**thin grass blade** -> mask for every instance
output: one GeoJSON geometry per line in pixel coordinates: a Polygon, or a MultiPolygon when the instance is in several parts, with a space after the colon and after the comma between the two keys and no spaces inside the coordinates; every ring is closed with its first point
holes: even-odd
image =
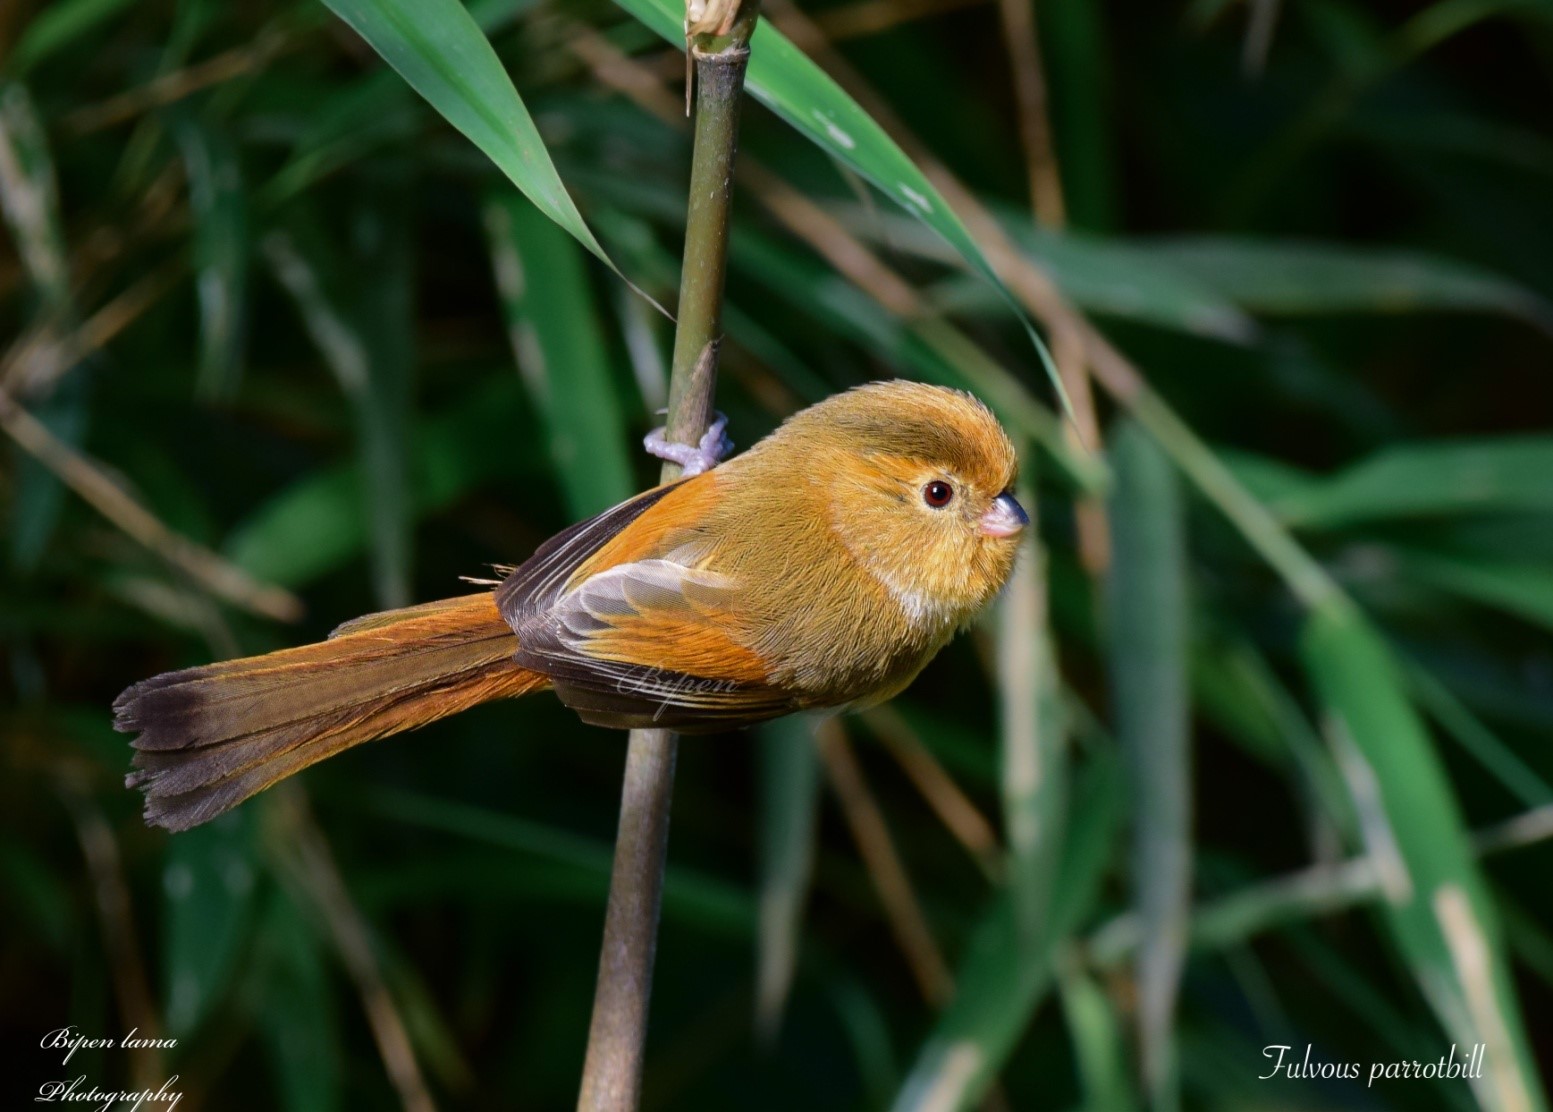
{"type": "Polygon", "coordinates": [[[1085,1108],[1090,1112],[1130,1112],[1137,1107],[1126,1065],[1125,1040],[1121,1024],[1110,999],[1096,981],[1076,962],[1064,962],[1059,966],[1058,979],[1059,997],[1074,1052],[1074,1062],[1085,1096],[1085,1108]]]}
{"type": "Polygon", "coordinates": [[[1411,693],[1416,700],[1463,749],[1522,803],[1530,807],[1553,805],[1553,786],[1485,725],[1447,686],[1438,680],[1430,670],[1416,664],[1407,670],[1411,693]]]}
{"type": "Polygon", "coordinates": [[[403,165],[390,164],[368,178],[352,234],[354,281],[352,313],[366,349],[368,377],[366,390],[354,399],[367,492],[372,542],[369,552],[376,598],[386,608],[413,602],[411,584],[414,560],[413,526],[414,522],[411,467],[416,364],[415,301],[414,186],[403,165]]]}
{"type": "Polygon", "coordinates": [[[361,209],[363,250],[355,257],[324,232],[313,214],[299,215],[290,228],[269,233],[261,247],[281,286],[291,295],[309,335],[351,405],[356,425],[362,500],[371,543],[366,550],[378,600],[383,607],[405,606],[410,600],[412,497],[410,493],[409,420],[412,363],[410,258],[401,220],[395,220],[394,185],[386,182],[361,209]],[[342,259],[349,261],[351,280],[342,271],[342,259]]]}
{"type": "Polygon", "coordinates": [[[574,519],[588,518],[628,498],[633,488],[623,407],[601,338],[600,319],[580,251],[557,226],[510,194],[495,194],[485,202],[485,226],[502,309],[520,375],[543,419],[553,469],[574,519]]]}
{"type": "Polygon", "coordinates": [[[242,377],[245,342],[250,243],[247,196],[237,151],[226,131],[185,114],[173,124],[188,179],[193,225],[192,253],[200,318],[200,333],[197,377],[199,392],[210,399],[230,399],[242,377]]]}
{"type": "Polygon", "coordinates": [[[1111,454],[1115,478],[1110,507],[1114,555],[1108,583],[1108,631],[1112,705],[1117,736],[1129,770],[1133,815],[1132,898],[1145,938],[1137,958],[1138,1016],[1144,1088],[1154,1109],[1178,1107],[1175,1019],[1176,1001],[1186,953],[1192,881],[1192,757],[1189,722],[1186,557],[1182,499],[1178,479],[1169,461],[1140,426],[1128,421],[1113,436],[1111,454]]]}

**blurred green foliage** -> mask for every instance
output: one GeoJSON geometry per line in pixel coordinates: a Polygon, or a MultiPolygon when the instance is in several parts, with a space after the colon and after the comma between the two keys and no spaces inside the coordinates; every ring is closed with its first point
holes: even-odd
{"type": "MultiPolygon", "coordinates": [[[[894,705],[813,739],[802,721],[682,746],[645,1085],[650,1108],[1540,1108],[1553,1048],[1553,259],[1553,10],[1546,2],[1034,4],[1064,227],[1033,219],[1010,48],[998,4],[828,1],[804,9],[849,71],[834,85],[799,52],[814,31],[778,4],[757,40],[731,264],[719,405],[746,446],[795,407],[867,379],[898,374],[978,388],[1020,438],[1040,536],[989,626],[959,640],[894,705]],[[1098,458],[1064,442],[1038,356],[967,227],[891,138],[880,102],[961,179],[1016,247],[1137,364],[1159,396],[1127,408],[1101,395],[1098,458]],[[1326,1062],[1434,1061],[1455,1044],[1488,1043],[1484,1083],[1266,1079],[1271,1044],[1326,1062]],[[783,196],[809,202],[841,230],[807,241],[773,214],[783,196]],[[873,251],[900,286],[835,271],[838,235],[873,251]]],[[[222,5],[206,0],[16,0],[0,10],[0,615],[2,1037],[30,1055],[6,1100],[79,1073],[102,1087],[155,1086],[177,1073],[186,1107],[319,1109],[392,1107],[555,1108],[575,1100],[608,875],[624,737],[582,726],[547,696],[479,711],[334,759],[207,828],[172,838],[142,827],[108,709],[120,688],[156,671],[298,643],[366,610],[444,596],[650,479],[637,443],[662,401],[671,324],[643,297],[673,303],[689,156],[672,4],[348,1],[222,5]],[[163,1032],[174,1049],[31,1051],[65,1024],[93,1037],[163,1032]]]]}

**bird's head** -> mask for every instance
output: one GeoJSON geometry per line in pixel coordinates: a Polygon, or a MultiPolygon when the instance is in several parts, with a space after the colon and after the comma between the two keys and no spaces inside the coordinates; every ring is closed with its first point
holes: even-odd
{"type": "Polygon", "coordinates": [[[909,620],[941,628],[963,625],[999,591],[1013,568],[1019,537],[1029,520],[1011,491],[1017,475],[1017,456],[1012,443],[992,413],[976,398],[956,390],[903,381],[872,383],[831,398],[796,415],[772,439],[822,492],[830,525],[862,567],[889,590],[909,620]]]}

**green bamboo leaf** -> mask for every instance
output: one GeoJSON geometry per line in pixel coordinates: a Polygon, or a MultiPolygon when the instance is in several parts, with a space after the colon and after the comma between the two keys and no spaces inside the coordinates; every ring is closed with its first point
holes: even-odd
{"type": "Polygon", "coordinates": [[[1111,452],[1114,480],[1110,510],[1114,552],[1108,584],[1108,630],[1112,702],[1117,737],[1129,767],[1133,816],[1132,899],[1145,933],[1137,964],[1143,1084],[1155,1109],[1178,1106],[1175,1019],[1176,1000],[1186,952],[1192,878],[1192,760],[1188,695],[1186,550],[1182,501],[1176,474],[1167,458],[1140,425],[1128,420],[1112,435],[1111,452]]]}
{"type": "Polygon", "coordinates": [[[1236,739],[1251,756],[1272,767],[1287,767],[1294,744],[1319,746],[1314,729],[1297,717],[1287,720],[1279,713],[1286,709],[1276,697],[1277,689],[1267,683],[1273,679],[1251,644],[1243,642],[1230,643],[1218,637],[1194,645],[1191,662],[1193,700],[1198,709],[1228,734],[1236,739]],[[1294,743],[1286,734],[1286,727],[1295,725],[1301,741],[1294,743]]]}
{"type": "Polygon", "coordinates": [[[185,114],[175,119],[173,133],[179,145],[188,179],[194,227],[192,249],[200,322],[198,381],[200,392],[210,398],[229,399],[235,392],[243,371],[250,246],[247,197],[237,152],[227,133],[185,114]]]}
{"type": "Polygon", "coordinates": [[[460,0],[324,0],[327,6],[347,23],[453,126],[480,148],[527,198],[615,272],[620,273],[584,221],[562,183],[533,120],[485,35],[460,0]]]}
{"type": "Polygon", "coordinates": [[[974,931],[956,975],[956,993],[919,1052],[915,1064],[891,1106],[894,1112],[948,1112],[975,1107],[1003,1066],[1052,982],[1051,957],[1059,941],[1074,932],[1091,913],[1110,855],[1120,811],[1121,784],[1117,769],[1107,756],[1097,757],[1076,779],[1070,823],[1063,843],[1061,864],[1051,904],[1050,930],[1038,956],[1020,945],[1018,916],[1012,891],[1004,888],[986,911],[974,931]]]}
{"type": "Polygon", "coordinates": [[[1486,1109],[1545,1110],[1492,903],[1468,843],[1462,813],[1445,772],[1419,718],[1406,697],[1396,663],[1378,634],[1347,604],[1335,603],[1319,607],[1307,619],[1301,646],[1305,666],[1330,718],[1332,739],[1350,789],[1373,867],[1380,873],[1386,917],[1392,935],[1449,1037],[1466,1047],[1485,1043],[1486,1067],[1476,1095],[1486,1109]]]}
{"type": "Polygon", "coordinates": [[[251,810],[225,816],[170,842],[164,863],[162,878],[165,931],[166,1020],[170,1033],[181,1036],[196,1029],[201,1019],[223,997],[238,967],[242,944],[250,931],[259,881],[254,866],[254,833],[251,810]]]}
{"type": "MultiPolygon", "coordinates": [[[[994,285],[1025,328],[1061,404],[1071,417],[1071,405],[1049,353],[1029,318],[1004,285],[957,214],[913,162],[861,106],[768,21],[760,21],[751,39],[747,86],[751,93],[802,135],[869,182],[945,239],[966,264],[994,285]]],[[[671,44],[684,49],[684,6],[677,0],[616,0],[624,8],[671,44]]]]}
{"type": "Polygon", "coordinates": [[[1434,542],[1441,550],[1465,556],[1497,558],[1511,552],[1519,559],[1529,562],[1553,564],[1553,514],[1532,512],[1528,514],[1476,515],[1469,518],[1454,518],[1443,522],[1434,542]]]}
{"type": "Polygon", "coordinates": [[[1526,288],[1479,267],[1436,256],[1325,243],[1220,237],[1183,237],[1140,243],[1140,248],[1158,262],[1169,265],[1242,308],[1255,313],[1288,315],[1322,313],[1406,313],[1426,311],[1473,311],[1499,313],[1519,318],[1553,333],[1553,303],[1526,288]]]}
{"type": "Polygon", "coordinates": [[[764,725],[758,730],[761,770],[759,919],[757,937],[756,1029],[769,1045],[776,1038],[797,965],[802,934],[802,915],[811,880],[818,829],[818,804],[821,791],[818,756],[810,718],[794,716],[764,725]]]}
{"type": "Polygon", "coordinates": [[[574,519],[588,518],[628,498],[635,488],[628,454],[626,421],[601,336],[600,322],[580,250],[554,223],[510,194],[496,194],[485,202],[485,226],[498,290],[518,370],[543,419],[552,466],[574,519]]]}
{"type": "Polygon", "coordinates": [[[1058,983],[1062,1009],[1074,1050],[1075,1064],[1086,1098],[1084,1107],[1090,1112],[1129,1112],[1136,1107],[1126,1066],[1125,1041],[1119,1020],[1108,996],[1077,962],[1066,962],[1059,968],[1058,983]]]}
{"type": "Polygon", "coordinates": [[[1301,528],[1330,529],[1367,521],[1507,511],[1553,511],[1553,484],[1546,480],[1553,471],[1553,438],[1530,436],[1397,445],[1383,450],[1330,477],[1293,490],[1273,505],[1282,518],[1301,528]]]}

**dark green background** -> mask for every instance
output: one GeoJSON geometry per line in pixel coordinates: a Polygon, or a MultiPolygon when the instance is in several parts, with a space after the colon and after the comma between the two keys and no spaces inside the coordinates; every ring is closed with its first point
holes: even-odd
{"type": "MultiPolygon", "coordinates": [[[[292,625],[246,613],[110,524],[9,439],[0,445],[1,1040],[31,1065],[0,1079],[9,1107],[58,1076],[125,1086],[133,1068],[180,1074],[184,1109],[396,1107],[337,925],[356,922],[441,1107],[567,1108],[582,1064],[625,738],[580,725],[548,696],[480,710],[330,761],[209,828],[175,838],[143,828],[108,705],[123,686],[157,671],[304,642],[367,610],[444,596],[655,474],[635,444],[650,425],[671,326],[545,219],[321,5],[14,0],[0,9],[0,104],[11,163],[0,271],[1,389],[174,530],[299,597],[306,613],[292,625]],[[179,1040],[161,1062],[122,1051],[80,1052],[66,1068],[34,1046],[53,1027],[118,1036],[148,1016],[179,1040]],[[105,345],[78,359],[32,339],[73,336],[116,298],[145,294],[105,345]],[[523,266],[527,292],[503,305],[492,253],[523,266]],[[317,886],[324,849],[345,885],[331,916],[317,886]]],[[[953,5],[836,43],[921,139],[968,184],[1373,620],[1419,709],[1467,829],[1530,812],[1547,828],[1553,775],[1553,10],[1545,3],[1419,4],[1292,0],[1278,9],[1265,67],[1245,66],[1246,6],[1051,3],[1036,3],[1070,234],[1032,229],[1006,49],[995,4],[953,5]]],[[[1132,967],[1095,956],[1096,933],[1136,899],[1132,825],[1172,839],[1172,784],[1190,784],[1192,892],[1198,906],[1359,850],[1343,780],[1322,733],[1345,677],[1363,701],[1388,682],[1301,654],[1302,608],[1236,529],[1104,398],[1101,423],[1119,469],[1117,595],[1078,565],[1072,483],[1029,448],[1067,713],[1066,827],[1088,840],[1045,880],[1068,905],[1058,982],[1007,995],[1019,958],[994,927],[999,886],[952,837],[869,726],[843,721],[938,946],[962,980],[961,1012],[1010,1031],[992,1108],[1141,1107],[1132,967]],[[1151,751],[1149,730],[1168,730],[1171,683],[1190,690],[1190,749],[1151,751]],[[1185,621],[1150,637],[1155,604],[1185,621]]],[[[649,1108],[888,1108],[934,1029],[842,812],[793,728],[682,745],[645,1087],[649,1108]],[[777,844],[820,793],[798,969],[777,1039],[757,1041],[753,1022],[762,844],[777,844]]],[[[1451,1041],[1419,987],[1425,961],[1376,903],[1252,897],[1253,921],[1221,917],[1186,963],[1174,1025],[1181,1105],[1193,1108],[1466,1108],[1462,1084],[1256,1081],[1268,1043],[1361,1064],[1443,1054],[1451,1041]]],[[[605,89],[567,46],[585,22],[680,92],[678,57],[609,4],[475,5],[580,207],[626,275],[672,304],[689,156],[688,136],[605,89]]],[[[916,374],[894,324],[740,189],[719,405],[746,446],[796,406],[869,378],[916,374]]],[[[1051,394],[1015,317],[983,281],[962,276],[923,231],[754,104],[742,149],[834,212],[1041,399],[1051,394]]],[[[1000,832],[998,642],[989,626],[955,642],[895,705],[920,741],[1000,832]]],[[[1532,1055],[1553,1059],[1553,857],[1543,842],[1486,858],[1487,900],[1501,922],[1532,1055]]],[[[1392,813],[1402,841],[1454,830],[1450,813],[1392,813]]],[[[878,8],[827,2],[816,17],[878,8]]]]}

